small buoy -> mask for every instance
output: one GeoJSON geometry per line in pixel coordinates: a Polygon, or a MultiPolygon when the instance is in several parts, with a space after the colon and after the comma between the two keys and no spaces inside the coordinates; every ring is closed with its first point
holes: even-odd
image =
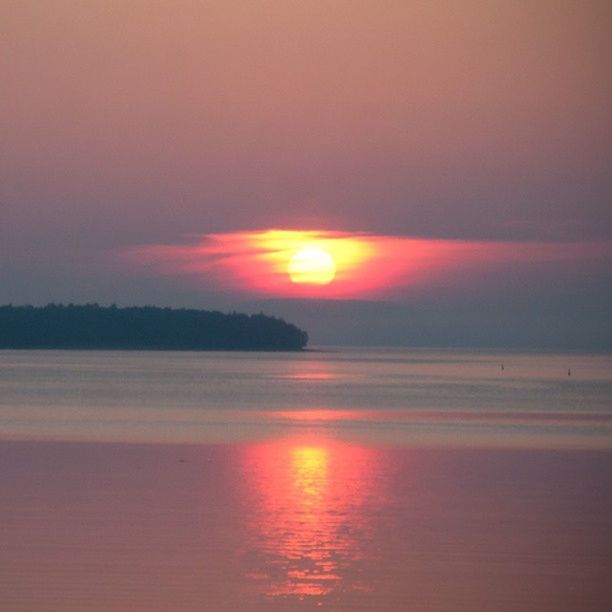
{"type": "Polygon", "coordinates": [[[568,368],[568,374],[566,375],[571,376],[571,370],[572,369],[568,368]]]}
{"type": "Polygon", "coordinates": [[[501,371],[504,371],[504,365],[502,362],[501,367],[501,371]]]}

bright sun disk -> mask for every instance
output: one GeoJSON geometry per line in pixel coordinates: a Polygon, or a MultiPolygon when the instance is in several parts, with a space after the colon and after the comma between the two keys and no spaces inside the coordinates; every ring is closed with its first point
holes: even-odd
{"type": "Polygon", "coordinates": [[[293,283],[305,283],[321,285],[329,284],[335,278],[336,272],[336,265],[330,254],[325,251],[318,248],[307,247],[303,248],[296,252],[290,260],[288,266],[288,273],[290,278],[293,283]]]}

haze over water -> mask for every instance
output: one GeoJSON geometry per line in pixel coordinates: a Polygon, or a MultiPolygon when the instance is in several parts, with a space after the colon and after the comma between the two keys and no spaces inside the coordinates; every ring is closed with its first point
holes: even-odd
{"type": "Polygon", "coordinates": [[[388,610],[603,610],[607,601],[607,577],[612,569],[612,459],[612,372],[610,356],[410,350],[333,350],[300,353],[0,352],[1,487],[0,518],[5,532],[0,561],[0,597],[13,610],[381,609],[388,610]]]}
{"type": "Polygon", "coordinates": [[[9,352],[0,352],[0,413],[3,437],[89,441],[160,442],[229,442],[307,433],[353,440],[452,445],[611,448],[612,416],[608,405],[612,392],[612,359],[608,356],[505,353],[501,352],[388,349],[337,349],[298,353],[86,352],[9,352]]]}

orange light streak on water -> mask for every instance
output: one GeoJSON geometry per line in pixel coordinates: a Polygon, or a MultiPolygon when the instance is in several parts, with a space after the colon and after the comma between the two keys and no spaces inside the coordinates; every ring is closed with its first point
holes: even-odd
{"type": "Polygon", "coordinates": [[[375,465],[376,454],[370,450],[319,438],[315,440],[297,438],[251,446],[246,455],[246,472],[253,499],[253,511],[250,529],[259,549],[263,554],[267,573],[259,576],[263,593],[267,598],[286,601],[323,596],[343,587],[343,583],[350,575],[350,590],[366,589],[353,574],[354,565],[364,558],[363,545],[371,528],[371,514],[364,511],[363,504],[373,493],[372,471],[375,465]]]}

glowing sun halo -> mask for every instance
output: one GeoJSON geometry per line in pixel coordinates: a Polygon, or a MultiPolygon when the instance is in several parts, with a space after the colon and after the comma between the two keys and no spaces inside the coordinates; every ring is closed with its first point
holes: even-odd
{"type": "Polygon", "coordinates": [[[293,255],[289,262],[287,270],[290,278],[293,283],[304,283],[320,285],[324,285],[328,284],[334,280],[336,273],[336,265],[330,254],[323,250],[309,247],[311,248],[302,248],[293,255]]]}

